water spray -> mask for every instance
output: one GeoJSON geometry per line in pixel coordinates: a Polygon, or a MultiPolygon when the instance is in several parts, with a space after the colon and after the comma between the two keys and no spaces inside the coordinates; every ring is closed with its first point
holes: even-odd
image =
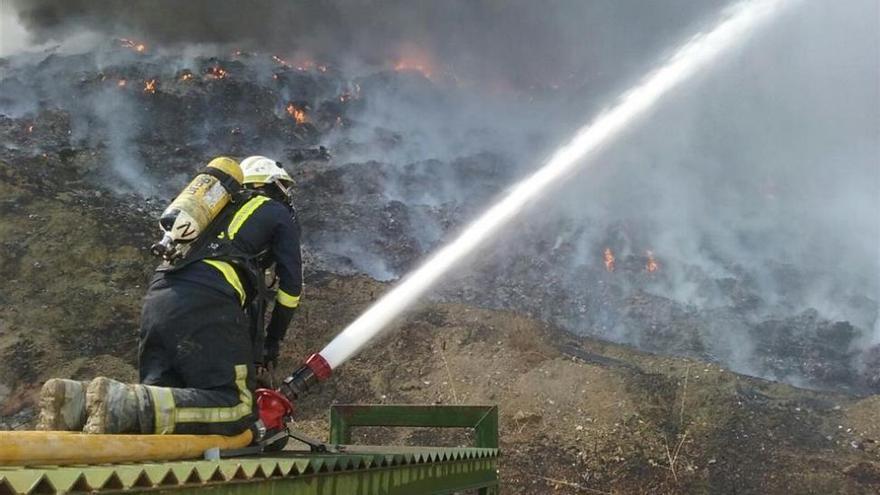
{"type": "Polygon", "coordinates": [[[506,195],[472,223],[453,241],[438,251],[416,270],[408,275],[394,288],[375,303],[331,341],[320,353],[311,355],[306,364],[288,377],[282,391],[291,398],[297,397],[314,383],[330,376],[332,370],[341,365],[388,327],[392,321],[410,307],[444,275],[492,237],[530,204],[578,170],[592,163],[591,158],[640,118],[648,114],[665,95],[695,75],[724,53],[745,40],[748,34],[761,27],[796,0],[752,0],[736,3],[713,29],[699,33],[682,46],[666,63],[647,75],[637,86],[622,94],[617,104],[600,113],[592,122],[581,128],[570,142],[557,150],[545,165],[525,179],[514,185],[506,195]]]}

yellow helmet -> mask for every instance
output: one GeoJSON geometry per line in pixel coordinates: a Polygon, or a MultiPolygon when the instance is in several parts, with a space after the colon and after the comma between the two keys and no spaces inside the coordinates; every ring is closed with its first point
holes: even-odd
{"type": "Polygon", "coordinates": [[[284,190],[296,183],[289,174],[281,167],[279,162],[263,156],[251,156],[244,159],[240,164],[244,177],[242,183],[257,186],[270,183],[276,184],[284,190]]]}

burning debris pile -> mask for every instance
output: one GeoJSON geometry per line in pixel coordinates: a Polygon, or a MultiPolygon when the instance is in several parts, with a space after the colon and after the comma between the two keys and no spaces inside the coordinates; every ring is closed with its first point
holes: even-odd
{"type": "MultiPolygon", "coordinates": [[[[586,247],[581,244],[592,236],[557,234],[561,232],[577,232],[577,227],[564,221],[516,226],[515,238],[503,243],[499,251],[474,263],[469,273],[450,283],[444,294],[445,299],[516,310],[538,319],[551,322],[576,333],[629,344],[654,353],[694,356],[719,363],[737,371],[810,388],[841,390],[857,393],[880,391],[877,370],[880,348],[863,345],[871,328],[859,327],[850,321],[822,316],[816,309],[806,307],[794,288],[826,274],[788,265],[778,266],[779,275],[792,289],[775,299],[768,299],[760,282],[739,265],[730,268],[741,275],[716,276],[672,253],[666,258],[648,249],[640,251],[630,244],[644,244],[620,238],[620,228],[605,231],[603,237],[586,247]],[[692,284],[706,302],[684,302],[675,296],[681,284],[692,284]],[[601,246],[620,245],[620,250],[601,246]],[[567,267],[567,273],[560,273],[559,267],[567,267]]],[[[853,315],[875,311],[876,302],[866,297],[853,302],[853,315]]]]}
{"type": "Polygon", "coordinates": [[[405,67],[349,80],[332,67],[310,61],[289,62],[278,56],[234,51],[223,56],[185,58],[158,53],[143,42],[120,38],[88,53],[66,54],[54,51],[2,60],[9,74],[0,80],[0,125],[5,173],[24,177],[51,192],[98,188],[124,196],[128,205],[159,204],[208,157],[220,154],[241,156],[260,151],[296,165],[290,168],[299,181],[301,221],[310,232],[312,267],[346,273],[366,273],[385,281],[396,277],[423,255],[462,214],[464,206],[446,196],[453,189],[458,197],[488,198],[513,176],[499,156],[488,153],[464,155],[448,162],[428,159],[397,166],[388,162],[373,161],[330,164],[325,143],[340,157],[380,156],[402,146],[403,136],[392,130],[362,122],[370,116],[362,92],[402,85],[435,92],[429,80],[405,67]],[[400,183],[397,197],[389,197],[388,183],[400,183]],[[460,184],[443,184],[452,173],[460,184]],[[440,185],[444,191],[432,191],[426,184],[440,185]]]}
{"type": "MultiPolygon", "coordinates": [[[[514,139],[492,133],[506,121],[488,114],[475,117],[458,96],[466,87],[447,87],[443,71],[417,58],[388,61],[385,69],[352,76],[333,64],[237,50],[211,56],[183,56],[131,39],[117,39],[86,53],[49,52],[16,56],[0,61],[0,136],[2,175],[30,183],[39,191],[87,196],[90,190],[119,195],[125,208],[149,220],[172,192],[212,155],[266,154],[297,165],[291,170],[297,181],[308,268],[314,272],[363,273],[379,280],[394,280],[474,216],[540,156],[564,126],[546,125],[527,108],[529,126],[514,139]],[[316,150],[318,145],[328,147],[335,160],[316,150]],[[470,126],[461,126],[462,114],[472,121],[470,126]]],[[[788,289],[773,291],[747,267],[710,247],[705,249],[727,269],[720,273],[656,242],[662,227],[642,219],[600,220],[601,213],[562,214],[551,208],[522,218],[506,237],[443,288],[437,298],[523,312],[576,333],[628,343],[649,351],[703,357],[739,371],[809,387],[880,391],[879,349],[865,350],[878,304],[870,290],[860,298],[848,294],[848,308],[857,308],[857,316],[816,311],[798,291],[825,269],[779,263],[770,278],[788,289]]],[[[515,107],[544,95],[514,93],[515,107]]]]}

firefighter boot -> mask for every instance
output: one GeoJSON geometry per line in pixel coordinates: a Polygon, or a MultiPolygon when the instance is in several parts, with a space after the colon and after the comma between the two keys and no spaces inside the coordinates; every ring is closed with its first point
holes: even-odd
{"type": "Polygon", "coordinates": [[[104,377],[98,377],[93,380],[86,391],[86,406],[88,414],[88,419],[83,429],[84,433],[99,434],[141,433],[139,417],[139,404],[137,388],[143,386],[124,383],[104,377]]]}
{"type": "Polygon", "coordinates": [[[41,390],[39,402],[40,408],[39,418],[36,429],[47,431],[81,431],[86,421],[86,389],[88,382],[66,379],[53,378],[45,382],[41,390]]]}

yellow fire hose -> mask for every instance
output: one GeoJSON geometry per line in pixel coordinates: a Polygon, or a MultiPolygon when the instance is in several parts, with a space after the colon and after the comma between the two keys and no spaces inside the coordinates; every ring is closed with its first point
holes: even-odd
{"type": "Polygon", "coordinates": [[[214,448],[225,449],[235,449],[244,447],[251,443],[252,433],[247,431],[232,437],[212,435],[102,435],[56,431],[0,431],[0,465],[40,465],[89,464],[143,461],[165,461],[201,458],[206,450],[214,448]]]}

